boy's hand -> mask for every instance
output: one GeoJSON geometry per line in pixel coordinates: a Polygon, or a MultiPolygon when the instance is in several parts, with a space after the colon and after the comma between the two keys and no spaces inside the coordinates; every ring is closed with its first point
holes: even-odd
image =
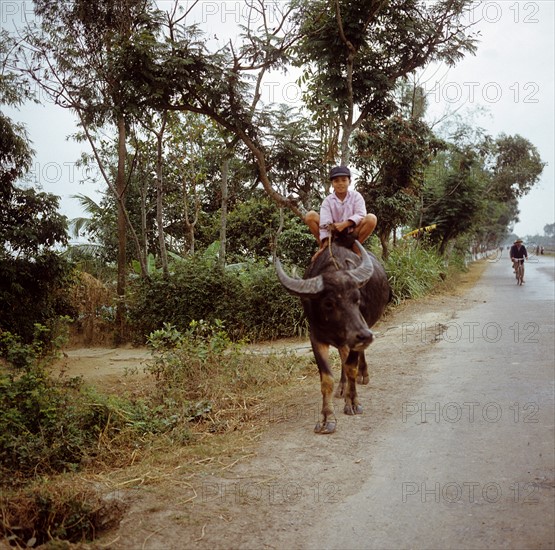
{"type": "Polygon", "coordinates": [[[327,229],[331,232],[341,232],[350,227],[353,225],[351,221],[347,219],[347,221],[329,224],[327,229]]]}

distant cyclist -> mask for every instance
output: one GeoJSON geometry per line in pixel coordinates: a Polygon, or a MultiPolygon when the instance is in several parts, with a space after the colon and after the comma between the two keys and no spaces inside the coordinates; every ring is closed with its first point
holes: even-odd
{"type": "MultiPolygon", "coordinates": [[[[516,271],[518,261],[524,262],[524,258],[528,259],[528,256],[526,248],[523,244],[523,241],[520,239],[516,239],[510,250],[510,257],[513,267],[516,271]]],[[[521,281],[524,283],[524,280],[521,281]]]]}

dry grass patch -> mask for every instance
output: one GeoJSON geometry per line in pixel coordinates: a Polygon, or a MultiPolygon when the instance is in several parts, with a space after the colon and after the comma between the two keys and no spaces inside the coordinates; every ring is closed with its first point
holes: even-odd
{"type": "Polygon", "coordinates": [[[0,534],[12,545],[19,548],[35,547],[55,540],[75,543],[94,539],[99,533],[117,526],[122,518],[126,508],[125,503],[115,495],[105,494],[95,488],[94,484],[77,476],[61,476],[53,480],[47,479],[34,482],[23,490],[4,493],[0,498],[0,534]]]}
{"type": "Polygon", "coordinates": [[[113,306],[115,299],[115,290],[85,271],[78,271],[75,282],[70,289],[69,294],[71,302],[77,313],[77,317],[70,329],[70,344],[99,345],[109,345],[113,340],[113,306]]]}

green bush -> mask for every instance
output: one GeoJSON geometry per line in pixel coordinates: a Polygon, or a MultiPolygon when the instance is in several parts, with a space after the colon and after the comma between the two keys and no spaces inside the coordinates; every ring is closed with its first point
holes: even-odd
{"type": "Polygon", "coordinates": [[[124,397],[99,394],[93,388],[85,387],[80,378],[56,379],[50,378],[43,368],[34,366],[21,374],[8,373],[0,376],[0,470],[1,478],[7,483],[23,483],[36,476],[79,470],[84,460],[89,460],[103,450],[102,443],[111,441],[126,434],[137,441],[146,434],[160,434],[173,432],[173,436],[184,442],[189,438],[188,428],[183,421],[190,419],[176,416],[167,404],[152,403],[149,399],[130,400],[124,397]]]}
{"type": "Polygon", "coordinates": [[[0,476],[2,483],[19,484],[37,476],[78,470],[84,459],[93,457],[101,451],[101,441],[109,441],[124,434],[167,433],[174,430],[181,440],[187,439],[187,426],[178,426],[178,419],[166,414],[167,407],[154,406],[147,400],[131,400],[121,396],[109,396],[97,393],[93,388],[85,387],[81,378],[54,378],[49,375],[46,368],[51,353],[46,353],[41,340],[45,335],[44,327],[38,325],[34,341],[30,344],[23,344],[20,338],[7,332],[0,332],[0,352],[6,363],[0,370],[0,476]]]}
{"type": "Polygon", "coordinates": [[[167,278],[158,272],[153,273],[150,280],[138,279],[133,284],[129,313],[131,323],[143,338],[147,334],[162,327],[166,322],[181,328],[187,327],[192,320],[224,318],[232,314],[235,308],[235,302],[238,292],[239,282],[235,276],[219,268],[215,262],[209,262],[199,257],[173,263],[172,274],[167,278]]]}
{"type": "Polygon", "coordinates": [[[62,316],[61,317],[53,318],[48,321],[49,326],[45,326],[39,323],[34,323],[33,337],[31,343],[25,343],[19,334],[12,334],[11,332],[0,329],[0,358],[6,359],[7,363],[18,369],[30,368],[37,363],[48,363],[50,359],[56,355],[58,349],[68,340],[68,326],[71,320],[68,316],[62,316]]]}
{"type": "Polygon", "coordinates": [[[147,368],[148,372],[154,375],[165,394],[172,389],[182,390],[185,386],[194,387],[200,381],[211,375],[211,370],[214,366],[218,369],[227,367],[231,364],[235,366],[240,352],[240,346],[232,343],[221,321],[217,320],[213,323],[202,320],[191,322],[187,330],[182,332],[167,322],[162,328],[150,334],[147,340],[148,345],[154,351],[154,360],[147,368]]]}
{"type": "MultiPolygon", "coordinates": [[[[235,316],[230,320],[239,319],[242,327],[242,337],[253,341],[268,340],[305,334],[307,330],[307,323],[299,299],[286,291],[278,280],[273,266],[264,266],[260,264],[251,264],[240,275],[243,297],[235,316]]],[[[227,326],[232,326],[228,321],[227,326]]]]}
{"type": "MultiPolygon", "coordinates": [[[[220,269],[214,260],[198,257],[174,263],[172,274],[167,279],[158,272],[149,280],[135,280],[130,309],[130,317],[140,340],[144,341],[145,335],[162,328],[166,322],[180,331],[186,331],[191,322],[200,319],[212,323],[218,320],[222,321],[233,340],[247,339],[253,341],[305,335],[308,327],[299,299],[287,293],[277,279],[273,265],[269,266],[261,262],[247,261],[220,269]]],[[[448,274],[445,259],[438,255],[434,248],[411,242],[402,242],[392,248],[385,266],[393,291],[395,303],[423,296],[431,291],[448,274]]],[[[368,246],[379,256],[379,242],[373,237],[368,246]]]]}
{"type": "Polygon", "coordinates": [[[302,331],[304,325],[302,309],[298,300],[287,293],[278,281],[273,267],[253,262],[245,262],[222,269],[213,262],[200,258],[194,258],[179,262],[174,265],[172,274],[167,278],[157,273],[149,280],[135,280],[133,289],[129,313],[132,325],[139,338],[163,327],[165,322],[184,332],[192,321],[203,319],[208,322],[222,321],[234,340],[247,339],[256,340],[292,336],[302,331]]]}
{"type": "Polygon", "coordinates": [[[61,315],[75,315],[68,301],[68,296],[64,289],[68,287],[72,279],[72,269],[70,263],[55,252],[46,252],[33,259],[0,257],[0,309],[3,313],[0,317],[0,330],[8,331],[21,336],[24,342],[28,343],[32,341],[36,322],[47,325],[54,319],[61,315]]]}
{"type": "Polygon", "coordinates": [[[318,244],[304,223],[298,218],[292,218],[285,226],[278,238],[278,244],[277,251],[279,258],[283,261],[287,261],[298,266],[308,266],[312,256],[318,248],[318,244]]]}
{"type": "Polygon", "coordinates": [[[81,461],[87,449],[92,447],[105,423],[99,408],[83,408],[82,399],[78,398],[80,382],[76,379],[71,379],[62,383],[50,379],[42,368],[34,367],[25,370],[22,374],[10,374],[0,377],[0,407],[2,411],[0,418],[0,468],[4,478],[15,482],[15,476],[24,479],[38,475],[75,470],[81,461]]]}

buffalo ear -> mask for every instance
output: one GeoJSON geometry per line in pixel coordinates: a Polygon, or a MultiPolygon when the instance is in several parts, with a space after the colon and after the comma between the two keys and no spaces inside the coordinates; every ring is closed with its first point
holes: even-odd
{"type": "Polygon", "coordinates": [[[274,261],[277,275],[280,282],[291,294],[301,297],[308,297],[315,296],[322,292],[324,288],[324,283],[321,275],[308,279],[299,279],[288,276],[283,269],[281,263],[277,257],[276,257],[274,261]]]}

